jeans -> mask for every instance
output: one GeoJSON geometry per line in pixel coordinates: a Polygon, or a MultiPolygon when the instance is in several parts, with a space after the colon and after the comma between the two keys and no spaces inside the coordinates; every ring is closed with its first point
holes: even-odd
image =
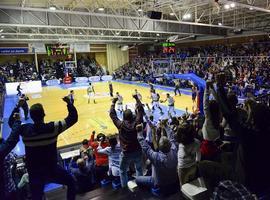
{"type": "Polygon", "coordinates": [[[42,200],[44,187],[46,183],[54,183],[66,185],[68,187],[67,194],[67,200],[75,200],[76,192],[75,184],[74,180],[70,174],[64,169],[61,166],[57,165],[56,166],[45,170],[44,169],[40,170],[30,171],[29,169],[29,178],[30,188],[32,195],[32,199],[35,200],[42,200]]]}
{"type": "Polygon", "coordinates": [[[136,176],[141,176],[143,175],[142,164],[142,152],[140,151],[135,151],[137,152],[127,153],[123,153],[123,151],[120,155],[120,178],[122,187],[127,187],[128,177],[127,172],[129,167],[131,163],[133,163],[135,164],[136,172],[136,176]]]}
{"type": "Polygon", "coordinates": [[[154,187],[154,178],[153,180],[152,176],[137,176],[136,178],[136,182],[138,186],[153,187],[154,187]]]}

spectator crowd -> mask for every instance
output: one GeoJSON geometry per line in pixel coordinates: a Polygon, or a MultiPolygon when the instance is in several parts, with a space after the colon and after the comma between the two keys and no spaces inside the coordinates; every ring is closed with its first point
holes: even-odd
{"type": "MultiPolygon", "coordinates": [[[[178,74],[193,73],[206,80],[212,80],[214,74],[223,71],[225,72],[228,78],[228,85],[238,96],[245,97],[250,93],[256,96],[260,94],[266,94],[270,86],[269,72],[270,52],[269,46],[267,42],[257,43],[251,43],[233,46],[225,46],[221,45],[217,46],[201,47],[196,48],[180,49],[178,54],[166,58],[165,60],[164,55],[157,56],[161,59],[153,59],[153,56],[139,57],[121,67],[113,73],[114,78],[117,79],[148,82],[165,85],[174,86],[174,81],[170,80],[163,76],[164,73],[174,73],[178,74]]],[[[183,81],[181,87],[192,87],[192,85],[183,81]]]]}
{"type": "MultiPolygon", "coordinates": [[[[253,94],[269,87],[269,57],[254,57],[258,55],[266,55],[268,51],[267,47],[258,48],[253,50],[248,46],[246,50],[242,46],[237,48],[226,48],[226,59],[219,59],[219,55],[225,53],[221,47],[215,47],[216,51],[206,48],[203,55],[217,54],[215,59],[197,60],[193,63],[187,61],[188,56],[182,56],[180,63],[173,69],[175,73],[184,73],[193,72],[206,79],[206,87],[204,92],[203,105],[204,114],[186,112],[181,116],[167,116],[169,118],[155,119],[152,112],[146,112],[139,94],[132,94],[136,105],[134,111],[127,109],[121,111],[121,118],[114,107],[119,103],[119,98],[113,96],[110,109],[109,115],[118,132],[113,135],[107,135],[91,130],[90,137],[83,140],[80,149],[80,155],[70,159],[68,166],[64,166],[60,161],[57,149],[57,138],[61,133],[75,124],[78,120],[78,111],[69,97],[64,97],[63,101],[67,106],[68,114],[66,118],[46,123],[44,119],[46,113],[41,103],[33,104],[30,109],[30,117],[34,123],[22,123],[19,114],[19,109],[24,105],[26,100],[20,99],[10,114],[8,122],[11,132],[8,138],[0,140],[0,199],[14,200],[19,199],[26,199],[41,200],[43,196],[44,185],[51,182],[67,185],[67,199],[72,200],[76,198],[76,194],[84,193],[97,187],[111,184],[115,188],[129,189],[134,192],[135,188],[147,190],[155,195],[166,197],[182,190],[186,184],[196,180],[204,183],[207,190],[207,199],[270,199],[270,163],[267,158],[269,150],[268,145],[270,138],[270,110],[269,105],[255,99],[253,94]],[[25,157],[24,162],[26,167],[23,172],[18,173],[14,156],[11,152],[19,140],[20,135],[25,147],[25,157]],[[249,56],[245,61],[235,62],[230,56],[240,52],[249,56]],[[238,96],[247,96],[244,104],[238,105],[238,96]]],[[[114,72],[114,78],[131,79],[135,78],[148,82],[155,82],[155,70],[147,58],[138,58],[114,72]]],[[[187,55],[197,55],[203,49],[188,51],[187,55]]],[[[82,73],[86,73],[85,68],[85,61],[80,60],[82,73]]]]}

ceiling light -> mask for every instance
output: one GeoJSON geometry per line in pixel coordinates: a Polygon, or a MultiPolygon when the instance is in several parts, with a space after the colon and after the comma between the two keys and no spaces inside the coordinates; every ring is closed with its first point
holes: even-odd
{"type": "Polygon", "coordinates": [[[157,32],[156,36],[160,36],[159,32],[158,34],[157,32]]]}
{"type": "Polygon", "coordinates": [[[117,35],[118,35],[121,33],[119,32],[114,33],[117,35]]]}
{"type": "Polygon", "coordinates": [[[142,8],[140,8],[139,7],[138,12],[143,12],[142,8]]]}
{"type": "Polygon", "coordinates": [[[174,13],[172,12],[169,14],[172,16],[174,16],[174,13]]]}
{"type": "Polygon", "coordinates": [[[1,38],[5,38],[5,36],[3,35],[1,35],[1,38]]]}
{"type": "Polygon", "coordinates": [[[220,26],[222,26],[222,23],[220,22],[217,24],[220,26]]]}
{"type": "Polygon", "coordinates": [[[254,8],[252,7],[250,7],[249,10],[254,10],[254,8]]]}
{"type": "Polygon", "coordinates": [[[82,32],[79,32],[80,35],[82,35],[82,32]]]}
{"type": "Polygon", "coordinates": [[[104,11],[104,9],[105,8],[102,7],[98,8],[98,11],[104,11]]]}
{"type": "Polygon", "coordinates": [[[189,12],[187,15],[186,13],[183,17],[183,19],[190,19],[191,18],[191,14],[189,12]]]}
{"type": "Polygon", "coordinates": [[[28,35],[31,37],[34,35],[32,34],[28,35]]]}
{"type": "Polygon", "coordinates": [[[99,34],[102,36],[104,36],[104,33],[99,34]]]}
{"type": "Polygon", "coordinates": [[[63,30],[67,31],[69,29],[66,28],[63,30]]]}
{"type": "Polygon", "coordinates": [[[136,38],[139,39],[141,39],[141,37],[136,38]]]}
{"type": "Polygon", "coordinates": [[[54,6],[50,6],[49,9],[52,10],[56,10],[56,7],[54,6]]]}
{"type": "Polygon", "coordinates": [[[231,6],[227,4],[223,7],[226,9],[229,9],[230,7],[231,6]]]}
{"type": "Polygon", "coordinates": [[[234,8],[236,6],[235,3],[231,3],[230,6],[232,8],[234,8]]]}
{"type": "Polygon", "coordinates": [[[0,29],[0,33],[3,32],[3,29],[0,29]]]}

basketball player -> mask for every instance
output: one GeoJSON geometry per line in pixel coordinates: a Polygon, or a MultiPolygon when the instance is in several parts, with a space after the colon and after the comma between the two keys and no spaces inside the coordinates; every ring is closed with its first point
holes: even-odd
{"type": "Polygon", "coordinates": [[[70,103],[73,104],[74,104],[74,99],[75,101],[74,96],[74,92],[75,91],[71,90],[68,96],[69,100],[70,98],[70,103]]]}
{"type": "Polygon", "coordinates": [[[168,102],[168,116],[172,116],[172,112],[173,112],[175,116],[176,112],[174,106],[175,101],[172,96],[171,97],[169,93],[166,94],[166,99],[163,101],[160,102],[163,103],[168,102]]]}
{"type": "Polygon", "coordinates": [[[198,93],[196,86],[193,86],[192,89],[192,98],[193,104],[195,104],[197,95],[197,91],[198,93]]]}
{"type": "Polygon", "coordinates": [[[151,92],[152,105],[152,109],[153,113],[156,107],[157,108],[159,109],[161,114],[163,115],[163,114],[162,110],[159,104],[160,95],[153,89],[152,94],[151,92]]]}
{"type": "Polygon", "coordinates": [[[110,96],[113,97],[113,86],[110,80],[109,82],[109,86],[110,96]]]}
{"type": "Polygon", "coordinates": [[[24,112],[25,120],[28,120],[29,107],[27,103],[27,101],[30,99],[24,94],[22,94],[20,98],[20,101],[24,101],[23,102],[21,106],[24,112]]]}
{"type": "Polygon", "coordinates": [[[153,93],[154,89],[154,87],[152,83],[150,82],[149,81],[150,90],[150,94],[153,93]]]}
{"type": "Polygon", "coordinates": [[[17,87],[17,93],[18,91],[17,95],[20,97],[22,93],[21,92],[22,88],[21,87],[20,88],[21,84],[20,82],[19,85],[17,87]]]}
{"type": "Polygon", "coordinates": [[[135,90],[135,96],[136,94],[138,98],[142,103],[142,96],[137,90],[136,88],[135,90]]]}
{"type": "Polygon", "coordinates": [[[117,104],[117,110],[121,113],[123,113],[123,97],[118,93],[120,92],[116,92],[116,98],[118,99],[117,104]]]}
{"type": "Polygon", "coordinates": [[[95,93],[94,86],[90,83],[89,82],[89,87],[87,88],[88,100],[88,105],[90,102],[90,98],[93,97],[93,102],[96,103],[95,98],[95,93]]]}
{"type": "Polygon", "coordinates": [[[179,96],[181,96],[180,85],[180,80],[177,80],[175,83],[175,88],[174,91],[176,97],[177,95],[177,91],[179,94],[179,96]]]}

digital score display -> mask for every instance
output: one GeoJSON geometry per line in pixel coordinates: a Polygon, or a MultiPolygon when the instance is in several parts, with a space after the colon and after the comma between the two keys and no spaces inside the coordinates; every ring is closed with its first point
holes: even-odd
{"type": "Polygon", "coordinates": [[[176,53],[176,47],[175,43],[167,42],[166,43],[162,43],[163,51],[163,53],[168,54],[172,54],[176,53]]]}
{"type": "Polygon", "coordinates": [[[48,56],[52,56],[63,55],[68,55],[70,51],[70,48],[66,46],[48,46],[50,45],[46,46],[46,48],[48,56]]]}

